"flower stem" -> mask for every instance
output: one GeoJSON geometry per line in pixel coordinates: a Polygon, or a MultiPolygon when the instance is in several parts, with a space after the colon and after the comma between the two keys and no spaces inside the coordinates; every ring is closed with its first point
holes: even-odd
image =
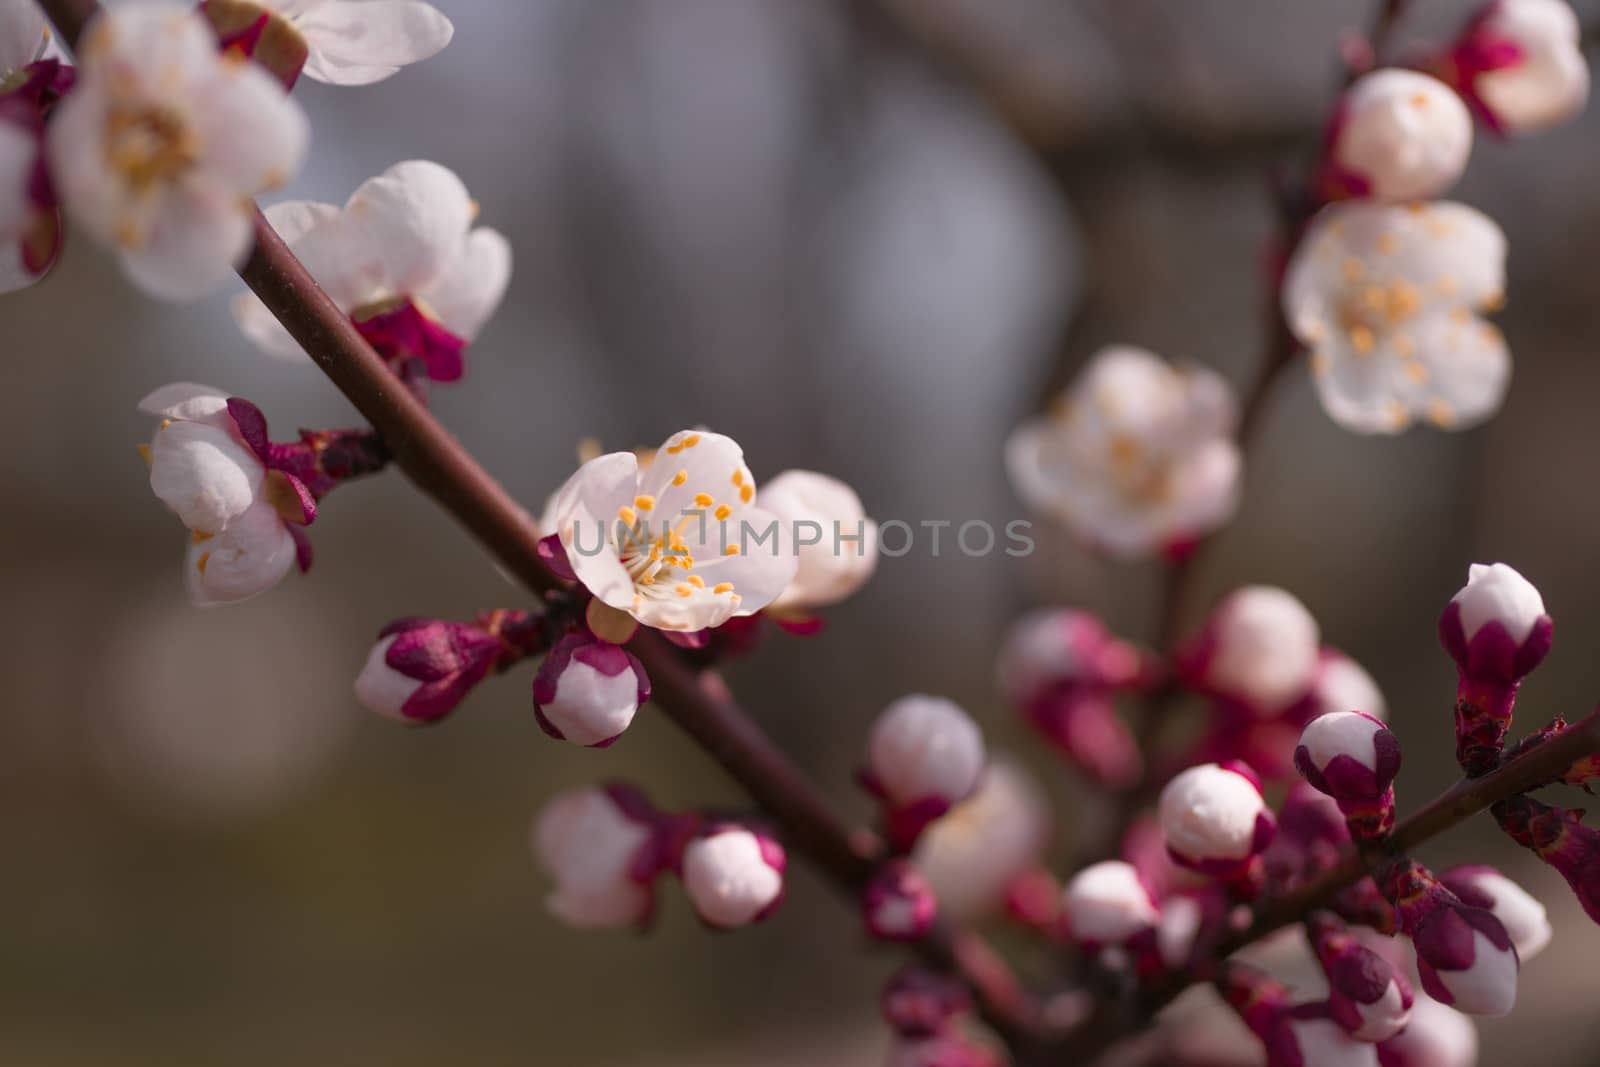
{"type": "MultiPolygon", "coordinates": [[[[539,557],[539,532],[532,517],[399,380],[256,209],[254,217],[254,247],[238,274],[329,378],[374,427],[407,477],[457,520],[532,592],[543,593],[560,587],[539,557]]],[[[633,648],[654,682],[654,702],[719,763],[783,829],[787,838],[846,894],[857,896],[884,850],[875,834],[847,829],[814,783],[764,734],[714,675],[695,673],[664,638],[643,633],[633,648]]],[[[911,947],[929,964],[958,974],[972,986],[985,1019],[1007,1040],[1026,1045],[1036,1014],[1030,998],[1000,956],[970,932],[958,932],[940,925],[911,947]]],[[[94,0],[42,0],[40,4],[70,46],[101,7],[94,0]]]]}

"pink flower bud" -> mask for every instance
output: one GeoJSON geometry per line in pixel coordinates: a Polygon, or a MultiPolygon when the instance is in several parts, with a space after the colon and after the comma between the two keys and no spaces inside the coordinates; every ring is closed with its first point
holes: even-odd
{"type": "Polygon", "coordinates": [[[868,933],[877,939],[889,941],[914,941],[926,934],[936,919],[938,903],[932,887],[919,871],[909,863],[896,861],[887,864],[873,876],[863,894],[863,914],[868,933]]]}
{"type": "Polygon", "coordinates": [[[1447,85],[1425,74],[1393,68],[1374,71],[1358,79],[1343,97],[1331,136],[1330,156],[1347,195],[1394,201],[1433,199],[1458,181],[1466,167],[1473,140],[1472,117],[1458,95],[1447,85]]]}
{"type": "Polygon", "coordinates": [[[868,767],[862,776],[865,785],[884,801],[890,837],[898,847],[909,847],[924,827],[977,790],[987,756],[980,730],[960,707],[945,699],[922,695],[909,695],[890,704],[875,722],[868,743],[868,767]]]}
{"type": "Polygon", "coordinates": [[[1113,860],[1094,864],[1077,873],[1068,883],[1063,892],[1063,908],[1067,933],[1088,951],[1097,952],[1102,948],[1121,945],[1154,930],[1159,921],[1160,914],[1150,892],[1131,864],[1113,860]]]}
{"type": "Polygon", "coordinates": [[[1250,966],[1229,962],[1216,979],[1218,990],[1265,1046],[1267,1067],[1378,1067],[1375,1046],[1354,1039],[1332,1017],[1326,1003],[1289,1004],[1288,989],[1250,966]]]}
{"type": "Polygon", "coordinates": [[[952,1020],[971,1011],[973,1002],[966,985],[957,979],[910,964],[897,972],[885,986],[880,997],[880,1009],[886,1021],[901,1036],[912,1038],[928,1037],[941,1032],[952,1020]]]}
{"type": "Polygon", "coordinates": [[[1546,908],[1523,888],[1489,865],[1460,865],[1440,874],[1440,881],[1466,904],[1490,911],[1505,927],[1515,946],[1520,962],[1527,963],[1547,946],[1554,936],[1546,908]]]}
{"type": "Polygon", "coordinates": [[[1178,970],[1187,966],[1191,959],[1196,941],[1205,921],[1205,906],[1195,896],[1176,894],[1162,900],[1157,934],[1157,949],[1162,962],[1169,970],[1178,970]]]}
{"type": "Polygon", "coordinates": [[[1506,1016],[1515,1004],[1519,971],[1518,956],[1504,925],[1489,911],[1467,905],[1440,884],[1428,869],[1410,860],[1398,860],[1380,875],[1380,884],[1398,911],[1402,929],[1410,937],[1417,954],[1418,971],[1425,991],[1433,998],[1471,1015],[1506,1016]]]}
{"type": "Polygon", "coordinates": [[[1410,1023],[1402,1033],[1378,1046],[1378,1056],[1381,1067],[1474,1067],[1478,1059],[1478,1040],[1475,1027],[1470,1018],[1455,1010],[1425,997],[1417,1000],[1410,1023]]]}
{"type": "Polygon", "coordinates": [[[1296,766],[1312,786],[1334,798],[1349,821],[1350,829],[1357,838],[1369,840],[1381,837],[1392,829],[1394,820],[1393,782],[1402,760],[1398,740],[1377,718],[1360,711],[1338,711],[1321,716],[1306,725],[1294,754],[1296,766]]]}
{"type": "Polygon", "coordinates": [[[544,732],[552,737],[591,747],[607,747],[629,727],[638,709],[650,696],[650,682],[639,660],[623,648],[576,632],[565,637],[550,650],[533,681],[533,693],[536,718],[544,732]]]}
{"type": "Polygon", "coordinates": [[[1581,112],[1588,98],[1590,80],[1588,64],[1581,47],[1581,26],[1574,10],[1565,0],[1491,0],[1472,21],[1438,67],[1491,129],[1503,133],[1531,132],[1560,123],[1581,112]]]}
{"type": "Polygon", "coordinates": [[[1491,809],[1503,831],[1524,847],[1531,850],[1563,876],[1575,893],[1581,905],[1592,920],[1600,923],[1600,832],[1582,824],[1583,811],[1549,806],[1525,796],[1519,796],[1498,803],[1491,809]]]}
{"type": "Polygon", "coordinates": [[[1359,1041],[1375,1043],[1387,1040],[1402,1031],[1410,1019],[1414,998],[1410,983],[1385,959],[1363,945],[1330,916],[1322,914],[1307,922],[1307,933],[1330,986],[1329,1016],[1359,1041]]]}
{"type": "Polygon", "coordinates": [[[1014,706],[1022,710],[1048,690],[1063,686],[1103,691],[1132,685],[1142,672],[1139,650],[1111,634],[1100,619],[1089,613],[1072,609],[1039,609],[1026,614],[1009,628],[997,660],[997,678],[1000,689],[1014,706]]]}
{"type": "Polygon", "coordinates": [[[574,927],[641,926],[648,922],[654,907],[653,883],[665,861],[660,820],[641,793],[624,786],[574,790],[556,795],[541,809],[534,826],[533,846],[540,863],[556,880],[556,888],[547,898],[547,908],[558,918],[574,927]]]}
{"type": "Polygon", "coordinates": [[[480,625],[429,619],[403,619],[384,628],[354,686],[360,702],[374,712],[413,725],[434,723],[448,715],[496,666],[509,647],[501,638],[480,625]]]}
{"type": "Polygon", "coordinates": [[[1459,679],[1455,713],[1458,761],[1469,774],[1481,774],[1497,763],[1511,719],[1515,693],[1523,678],[1543,660],[1551,645],[1553,626],[1538,590],[1510,566],[1498,563],[1492,565],[1472,564],[1468,584],[1457,593],[1440,617],[1439,632],[1442,644],[1457,663],[1459,679]]]}
{"type": "Polygon", "coordinates": [[[762,921],[772,914],[781,902],[784,892],[785,852],[775,839],[757,830],[735,824],[726,824],[708,829],[689,843],[683,853],[682,879],[688,897],[702,921],[715,928],[734,928],[762,921]]]}
{"type": "Polygon", "coordinates": [[[1320,637],[1318,625],[1302,603],[1282,588],[1257,586],[1240,589],[1226,597],[1215,609],[1202,632],[1180,651],[1180,671],[1193,686],[1239,705],[1246,713],[1265,718],[1277,715],[1306,696],[1315,679],[1319,663],[1320,637]]]}
{"type": "Polygon", "coordinates": [[[1235,763],[1226,765],[1205,764],[1183,771],[1165,786],[1160,797],[1159,813],[1169,852],[1179,864],[1204,873],[1222,876],[1237,874],[1270,843],[1277,825],[1262,795],[1259,782],[1246,765],[1235,763]]]}

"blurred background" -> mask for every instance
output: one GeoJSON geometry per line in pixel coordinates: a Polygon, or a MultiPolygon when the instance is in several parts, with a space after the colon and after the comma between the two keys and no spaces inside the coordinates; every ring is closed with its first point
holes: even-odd
{"type": "MultiPolygon", "coordinates": [[[[1337,77],[1336,46],[1373,6],[1356,0],[901,0],[891,21],[860,0],[436,0],[457,25],[446,52],[371,89],[297,88],[314,124],[316,152],[289,195],[335,201],[398,159],[429,157],[458,170],[518,256],[509,297],[472,351],[466,382],[434,393],[439,415],[532,508],[572,470],[581,437],[628,448],[702,422],[741,440],[758,479],[795,465],[834,473],[856,486],[876,518],[1010,521],[1021,514],[1000,469],[1005,434],[1102,342],[1124,341],[1209,363],[1243,383],[1261,346],[1259,259],[1272,221],[1264,174],[1314,134],[1337,77]],[[1051,139],[1045,161],[903,27],[949,42],[1051,139]]],[[[380,626],[405,613],[461,617],[520,597],[458,529],[395,474],[341,490],[316,524],[317,569],[246,605],[198,613],[181,591],[182,527],[150,496],[134,445],[150,433],[134,402],[167,380],[199,380],[257,400],[277,432],[357,421],[320,373],[262,357],[236,333],[222,295],[184,310],[141,300],[99,248],[75,239],[45,285],[2,298],[0,617],[0,1062],[31,1065],[332,1063],[617,1065],[872,1064],[883,1055],[875,993],[898,957],[866,949],[854,915],[802,865],[778,920],[728,937],[703,934],[673,889],[652,937],[571,932],[547,917],[526,839],[534,810],[560,788],[610,777],[633,779],[669,807],[740,802],[726,778],[659,716],[646,711],[619,745],[601,753],[547,742],[531,718],[527,670],[491,682],[442,727],[408,732],[358,710],[349,686],[380,626]]],[[[1542,589],[1559,626],[1555,653],[1525,688],[1523,725],[1586,711],[1600,695],[1600,534],[1596,258],[1600,251],[1600,112],[1514,146],[1481,139],[1459,197],[1498,218],[1512,239],[1507,312],[1516,375],[1502,415],[1472,433],[1360,439],[1327,420],[1297,366],[1273,394],[1239,519],[1202,556],[1190,618],[1237,583],[1282,583],[1382,682],[1406,753],[1402,813],[1450,784],[1453,668],[1435,643],[1435,616],[1474,560],[1511,561],[1542,589]]],[[[858,818],[869,809],[849,783],[869,720],[890,698],[916,689],[955,697],[1044,780],[1059,806],[1058,852],[1096,808],[1005,713],[992,686],[992,657],[1005,622],[1036,603],[1088,605],[1134,637],[1152,628],[1156,569],[1101,563],[1043,531],[1032,559],[896,558],[812,640],[774,639],[730,675],[754,716],[858,818]]],[[[1560,936],[1526,971],[1517,1014],[1482,1026],[1485,1064],[1507,1063],[1535,1037],[1543,1065],[1593,1064],[1591,973],[1600,938],[1555,874],[1507,844],[1483,817],[1428,848],[1428,862],[1495,861],[1546,900],[1560,936]]],[[[1406,35],[1445,33],[1473,4],[1420,0],[1406,35]]]]}

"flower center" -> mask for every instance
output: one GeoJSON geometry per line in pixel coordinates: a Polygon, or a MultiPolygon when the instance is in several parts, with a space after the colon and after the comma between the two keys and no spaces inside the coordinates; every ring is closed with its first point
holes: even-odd
{"type": "Polygon", "coordinates": [[[138,192],[146,191],[156,184],[172,182],[190,169],[197,161],[199,148],[198,139],[189,123],[171,109],[156,107],[115,108],[107,119],[104,132],[104,153],[108,166],[138,192]]]}

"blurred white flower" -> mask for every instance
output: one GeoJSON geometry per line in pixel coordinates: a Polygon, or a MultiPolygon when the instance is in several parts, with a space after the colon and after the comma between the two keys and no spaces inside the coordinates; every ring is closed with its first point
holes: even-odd
{"type": "Polygon", "coordinates": [[[794,538],[798,564],[794,578],[768,609],[775,613],[804,613],[833,605],[851,596],[873,575],[878,557],[878,525],[867,517],[858,495],[847,484],[826,475],[802,470],[784,471],[762,486],[756,502],[790,528],[794,538]]]}
{"type": "Polygon", "coordinates": [[[926,828],[917,841],[912,860],[935,890],[940,914],[959,921],[999,908],[1011,883],[1039,863],[1049,843],[1052,827],[1052,813],[1047,794],[1018,762],[999,756],[990,762],[976,792],[926,828]]]}
{"type": "Polygon", "coordinates": [[[252,65],[220,56],[210,26],[189,7],[160,3],[121,6],[101,13],[84,32],[78,54],[81,66],[76,87],[56,108],[46,135],[52,176],[67,211],[99,240],[117,245],[123,268],[134,283],[153,296],[175,300],[195,299],[217,286],[244,257],[251,243],[252,197],[287,182],[299,169],[310,136],[304,115],[269,75],[252,65]]]}
{"type": "Polygon", "coordinates": [[[749,616],[773,601],[793,580],[797,565],[788,530],[772,514],[753,505],[757,489],[736,441],[711,432],[683,431],[670,436],[643,469],[635,452],[610,453],[585,463],[556,494],[546,511],[576,577],[597,599],[632,616],[642,624],[664,630],[691,632],[719,626],[735,616],[749,616]]]}
{"type": "Polygon", "coordinates": [[[766,919],[783,899],[786,856],[774,839],[736,824],[714,829],[690,842],[684,850],[682,878],[685,890],[697,914],[706,924],[720,928],[733,928],[766,919]]]}
{"type": "Polygon", "coordinates": [[[1400,205],[1348,202],[1328,207],[1316,218],[1290,262],[1283,291],[1283,309],[1290,328],[1311,351],[1311,367],[1322,404],[1332,418],[1347,428],[1362,433],[1397,433],[1420,417],[1443,429],[1461,429],[1490,417],[1500,406],[1510,374],[1510,355],[1501,332],[1478,315],[1503,303],[1506,241],[1496,223],[1472,208],[1452,203],[1400,205]]]}
{"type": "Polygon", "coordinates": [[[1516,134],[1544,129],[1578,115],[1586,105],[1590,86],[1589,64],[1582,47],[1582,29],[1575,10],[1564,0],[1492,0],[1471,23],[1451,54],[1450,68],[1456,73],[1461,91],[1493,128],[1516,134]]]}
{"type": "Polygon", "coordinates": [[[1073,939],[1087,946],[1118,945],[1157,925],[1160,918],[1159,911],[1147,887],[1134,867],[1122,861],[1114,860],[1094,864],[1077,873],[1063,889],[1063,909],[1067,930],[1073,939]]]}
{"type": "Polygon", "coordinates": [[[371,84],[391,76],[402,67],[433,56],[447,46],[453,35],[452,23],[432,5],[416,0],[204,0],[201,6],[217,30],[224,46],[261,59],[287,85],[292,85],[298,72],[325,84],[352,86],[371,84]],[[264,41],[270,41],[274,53],[264,57],[256,52],[264,41]],[[273,31],[286,31],[293,43],[273,39],[273,31]]]}
{"type": "Polygon", "coordinates": [[[152,490],[192,532],[184,572],[190,599],[201,606],[246,599],[277,585],[297,561],[297,544],[285,516],[302,525],[309,521],[305,500],[279,471],[270,472],[252,445],[246,442],[229,409],[226,393],[182,382],[158,389],[140,401],[139,410],[163,420],[147,449],[152,490]]]}
{"type": "Polygon", "coordinates": [[[612,792],[597,787],[562,792],[545,804],[534,821],[533,845],[537,859],[557,884],[546,900],[548,911],[572,927],[585,928],[630,926],[645,923],[653,910],[654,897],[650,882],[655,873],[646,860],[653,845],[654,829],[634,816],[612,792]]]}
{"type": "Polygon", "coordinates": [[[1232,592],[1217,605],[1202,630],[1185,651],[1185,668],[1204,688],[1237,703],[1260,718],[1269,718],[1303,699],[1318,675],[1320,631],[1315,618],[1297,598],[1279,587],[1250,585],[1232,592]]]}
{"type": "Polygon", "coordinates": [[[1456,91],[1434,77],[1408,70],[1381,69],[1362,76],[1347,90],[1337,115],[1331,157],[1354,195],[1380,200],[1399,201],[1433,198],[1455,184],[1466,168],[1473,141],[1472,117],[1456,91]]]}
{"type": "MultiPolygon", "coordinates": [[[[461,349],[476,336],[500,303],[509,280],[512,260],[509,242],[496,230],[472,226],[478,208],[458,176],[438,163],[417,160],[399,163],[361,185],[342,208],[312,201],[286,201],[265,209],[265,216],[322,287],[384,356],[395,362],[420,361],[433,381],[450,381],[462,376],[461,349]]],[[[235,299],[232,310],[240,329],[267,353],[290,359],[305,359],[302,350],[254,294],[245,292],[235,299]]]]}
{"type": "Polygon", "coordinates": [[[932,801],[941,805],[940,814],[974,793],[986,763],[986,752],[981,732],[964,709],[946,699],[914,693],[892,702],[875,721],[868,743],[868,767],[875,786],[892,806],[906,808],[932,801]]]}
{"type": "Polygon", "coordinates": [[[1111,347],[1097,354],[1049,415],[1028,420],[1013,433],[1006,447],[1007,467],[1015,490],[1029,506],[1056,516],[1086,540],[1118,556],[1135,558],[1203,536],[1229,520],[1237,508],[1240,455],[1233,438],[1237,410],[1231,390],[1220,376],[1201,367],[1174,368],[1152,353],[1131,347],[1111,347]]]}

